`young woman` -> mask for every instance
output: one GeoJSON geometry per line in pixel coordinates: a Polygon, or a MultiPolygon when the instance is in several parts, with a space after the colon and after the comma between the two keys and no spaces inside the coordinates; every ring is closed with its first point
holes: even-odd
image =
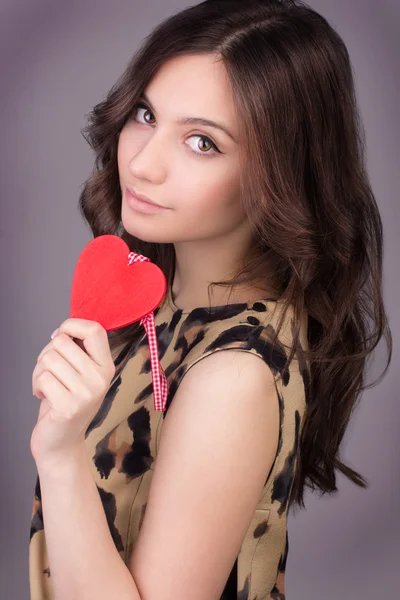
{"type": "Polygon", "coordinates": [[[85,451],[52,466],[40,464],[33,507],[30,547],[31,600],[101,598],[160,600],[265,599],[285,600],[284,578],[288,549],[287,520],[290,508],[303,506],[305,486],[327,493],[336,492],[336,471],[342,472],[358,486],[368,486],[362,476],[339,460],[340,445],[363,385],[366,359],[385,334],[391,358],[391,338],[382,298],[382,223],[363,160],[363,147],[350,60],[342,39],[323,17],[303,3],[286,0],[206,0],[166,19],[153,30],[107,97],[94,108],[86,132],[96,155],[96,168],[81,193],[80,208],[94,235],[120,234],[133,252],[146,256],[164,271],[168,286],[166,297],[154,312],[160,362],[168,380],[168,399],[162,411],[155,411],[147,335],[139,322],[107,334],[115,372],[101,405],[85,433],[85,451]],[[137,201],[135,195],[151,201],[156,207],[137,201]]]}

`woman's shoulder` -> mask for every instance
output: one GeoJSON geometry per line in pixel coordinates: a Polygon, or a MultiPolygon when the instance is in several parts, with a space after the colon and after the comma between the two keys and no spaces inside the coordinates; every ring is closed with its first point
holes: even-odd
{"type": "MultiPolygon", "coordinates": [[[[210,312],[200,309],[193,311],[181,322],[173,342],[169,347],[169,351],[176,367],[171,375],[170,382],[172,389],[176,390],[186,373],[196,364],[216,352],[234,350],[248,352],[262,359],[276,378],[288,368],[287,361],[293,341],[292,327],[294,314],[293,306],[289,305],[282,321],[282,326],[277,338],[273,341],[283,310],[282,303],[268,300],[258,300],[254,302],[233,304],[223,307],[217,307],[210,312]]],[[[306,337],[305,319],[300,322],[300,333],[298,344],[302,349],[306,337]]],[[[298,369],[296,354],[289,369],[298,369]]],[[[232,356],[225,352],[227,361],[232,360],[232,356]]]]}

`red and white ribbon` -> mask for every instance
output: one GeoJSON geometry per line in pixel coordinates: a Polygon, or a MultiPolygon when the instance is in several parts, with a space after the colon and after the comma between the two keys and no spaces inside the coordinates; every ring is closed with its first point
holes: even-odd
{"type": "MultiPolygon", "coordinates": [[[[140,324],[144,326],[148,337],[153,386],[154,404],[155,411],[164,411],[167,399],[168,389],[168,382],[164,371],[159,360],[157,340],[154,317],[154,311],[152,311],[140,320],[140,324]]],[[[128,265],[138,262],[151,261],[148,257],[132,252],[130,252],[128,256],[128,265]]]]}

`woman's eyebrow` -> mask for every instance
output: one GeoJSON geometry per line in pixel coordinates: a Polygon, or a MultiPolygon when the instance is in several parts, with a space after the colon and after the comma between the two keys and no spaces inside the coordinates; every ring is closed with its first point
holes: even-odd
{"type": "MultiPolygon", "coordinates": [[[[178,118],[176,122],[179,124],[196,124],[206,126],[210,126],[221,130],[227,134],[236,144],[238,142],[226,126],[220,123],[215,122],[215,121],[199,117],[182,117],[178,118]]],[[[142,99],[148,104],[152,111],[156,112],[149,99],[144,91],[140,97],[142,99]]]]}

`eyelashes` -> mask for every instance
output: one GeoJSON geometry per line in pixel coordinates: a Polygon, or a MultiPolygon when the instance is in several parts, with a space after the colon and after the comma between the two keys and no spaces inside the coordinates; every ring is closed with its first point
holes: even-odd
{"type": "MultiPolygon", "coordinates": [[[[202,134],[193,134],[189,137],[196,137],[205,140],[211,147],[213,151],[202,152],[198,152],[187,146],[188,151],[197,156],[202,156],[209,157],[222,152],[218,148],[214,141],[207,136],[202,134]]],[[[131,113],[130,118],[138,122],[136,117],[137,115],[137,111],[140,107],[150,112],[152,110],[143,102],[139,102],[134,105],[131,113]]],[[[145,124],[152,125],[151,123],[143,123],[145,124]]]]}

